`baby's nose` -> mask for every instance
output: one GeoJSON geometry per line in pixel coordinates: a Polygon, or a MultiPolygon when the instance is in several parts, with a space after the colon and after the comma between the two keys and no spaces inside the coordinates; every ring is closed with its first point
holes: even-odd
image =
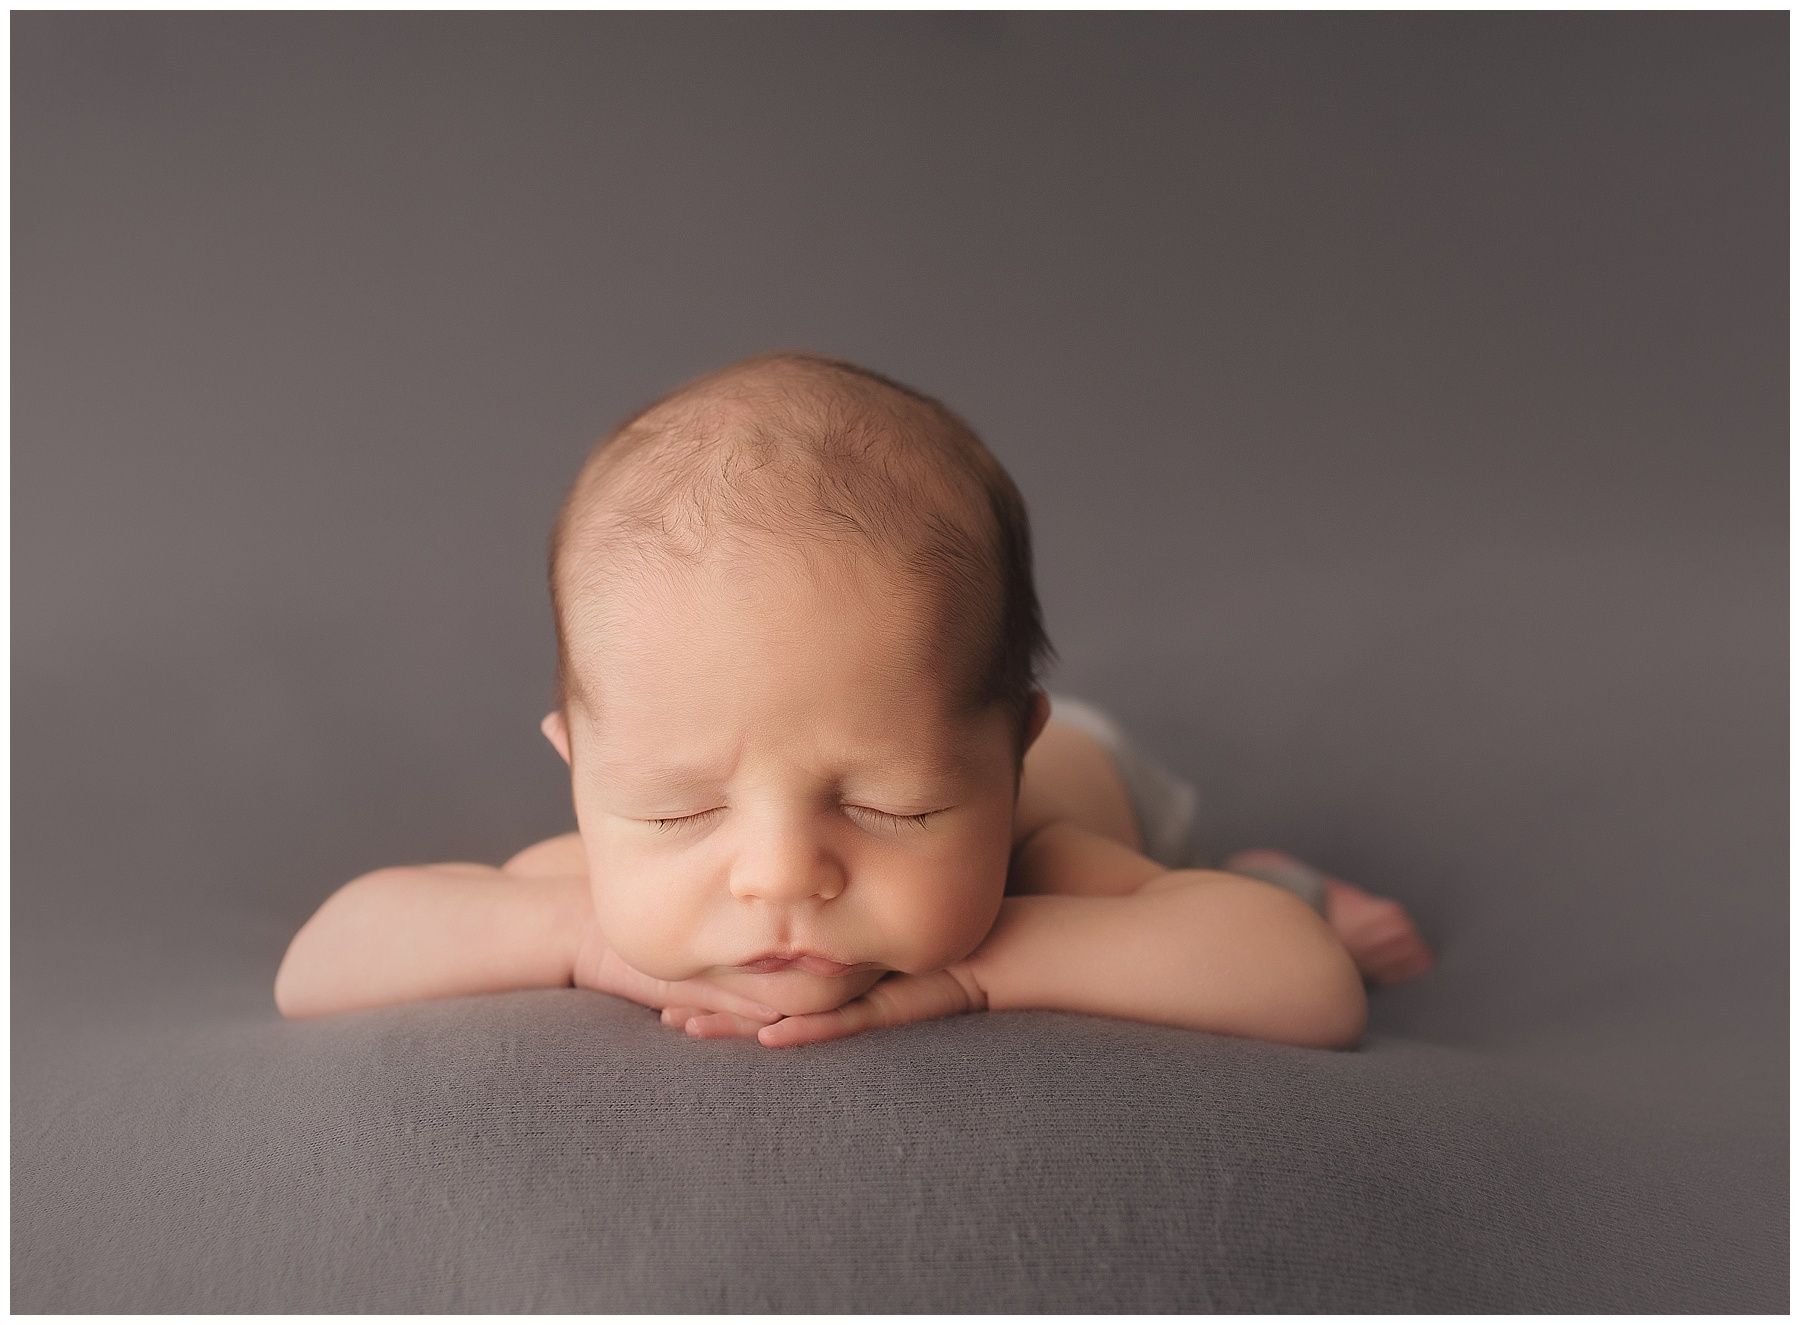
{"type": "Polygon", "coordinates": [[[740,900],[773,903],[795,903],[814,899],[829,901],[843,892],[844,880],[841,870],[831,862],[821,859],[808,869],[759,869],[747,864],[733,872],[730,885],[733,896],[740,900]]]}

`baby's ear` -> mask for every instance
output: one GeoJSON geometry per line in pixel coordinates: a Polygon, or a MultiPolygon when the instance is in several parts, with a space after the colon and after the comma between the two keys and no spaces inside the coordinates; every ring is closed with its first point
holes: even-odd
{"type": "Polygon", "coordinates": [[[564,716],[560,711],[552,711],[541,722],[540,729],[566,763],[570,763],[570,757],[567,728],[564,716]]]}
{"type": "Polygon", "coordinates": [[[1033,744],[1048,722],[1051,712],[1051,702],[1046,692],[1041,689],[1033,690],[1028,712],[1024,746],[1028,749],[1033,744]]]}

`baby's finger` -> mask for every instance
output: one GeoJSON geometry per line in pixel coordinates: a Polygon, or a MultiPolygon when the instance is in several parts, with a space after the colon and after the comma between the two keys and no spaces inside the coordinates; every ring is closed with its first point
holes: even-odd
{"type": "Polygon", "coordinates": [[[704,1015],[706,1010],[696,1007],[670,1006],[664,1008],[661,1015],[662,1025],[682,1029],[691,1018],[704,1015]]]}
{"type": "Polygon", "coordinates": [[[685,998],[694,1000],[692,1005],[703,1011],[721,1011],[759,1020],[765,1023],[780,1019],[782,1014],[768,1005],[699,980],[681,982],[666,988],[671,1001],[679,1005],[685,1005],[685,998]]]}
{"type": "Polygon", "coordinates": [[[786,1017],[780,1021],[761,1028],[755,1037],[766,1047],[792,1047],[849,1036],[872,1026],[875,1022],[864,1009],[861,1016],[851,1010],[858,1006],[853,1003],[832,1011],[786,1017]]]}
{"type": "Polygon", "coordinates": [[[865,994],[833,1010],[787,1017],[762,1029],[757,1038],[767,1047],[790,1047],[844,1037],[868,1030],[970,1012],[985,1005],[985,995],[978,999],[966,974],[960,977],[949,968],[932,973],[886,977],[865,994]]]}
{"type": "Polygon", "coordinates": [[[761,1021],[725,1012],[698,1013],[686,1022],[686,1033],[693,1038],[755,1038],[765,1024],[761,1021]]]}

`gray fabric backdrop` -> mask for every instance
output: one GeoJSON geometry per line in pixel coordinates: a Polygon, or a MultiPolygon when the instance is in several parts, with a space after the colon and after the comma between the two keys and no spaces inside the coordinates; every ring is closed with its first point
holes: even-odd
{"type": "Polygon", "coordinates": [[[1243,1309],[1787,1308],[1786,461],[1786,15],[1594,14],[17,14],[13,16],[13,1305],[15,1310],[828,1307],[1243,1309]],[[688,1046],[613,1000],[569,990],[280,1024],[269,991],[286,939],[335,885],[379,864],[502,857],[572,823],[563,767],[538,733],[553,664],[542,556],[553,505],[595,435],[690,374],[778,345],[845,355],[941,396],[978,426],[1031,502],[1058,688],[1096,700],[1201,789],[1224,846],[1279,845],[1407,903],[1443,956],[1430,978],[1377,996],[1363,1055],[1334,1057],[1090,1019],[1026,1015],[907,1029],[773,1064],[746,1047],[688,1046]],[[776,1199],[756,1165],[856,1162],[876,1195],[824,1212],[806,1269],[781,1266],[775,1231],[819,1214],[804,1190],[776,1199]],[[512,1213],[488,1259],[445,1260],[445,1237],[610,1163],[610,1212],[512,1213]],[[795,1160],[794,1091],[839,1100],[859,1121],[795,1160]],[[546,1152],[571,1121],[600,1115],[657,1141],[546,1152]],[[411,1254],[397,1280],[355,1268],[335,1226],[411,1254]],[[675,1170],[752,1130],[731,1182],[675,1170]],[[447,1151],[459,1102],[501,1135],[447,1151]],[[1213,1146],[1261,1145],[1268,1168],[1230,1169],[1213,1146]],[[993,1211],[969,1173],[1026,1184],[993,1211]],[[601,1269],[579,1219],[614,1232],[601,1269]],[[899,1088],[901,1105],[866,1108],[871,1080],[899,1088]],[[919,1219],[884,1240],[853,1218],[919,1219]],[[1095,1203],[1069,1228],[1068,1183],[1095,1203]]]}

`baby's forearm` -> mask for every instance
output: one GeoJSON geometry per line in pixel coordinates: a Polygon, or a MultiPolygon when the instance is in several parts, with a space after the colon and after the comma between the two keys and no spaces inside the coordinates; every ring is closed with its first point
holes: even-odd
{"type": "Polygon", "coordinates": [[[496,870],[490,875],[402,867],[375,871],[339,888],[295,935],[277,974],[274,993],[280,1013],[291,1019],[424,999],[570,984],[576,948],[591,901],[584,877],[513,877],[496,870]]]}
{"type": "Polygon", "coordinates": [[[1367,1000],[1356,964],[1320,916],[1303,902],[1267,884],[1215,871],[1179,870],[1151,881],[1138,891],[1121,897],[1029,896],[1007,898],[994,931],[970,960],[990,1009],[1042,1009],[1089,1013],[1315,1047],[1351,1047],[1360,1040],[1366,1024],[1367,1000]]]}

